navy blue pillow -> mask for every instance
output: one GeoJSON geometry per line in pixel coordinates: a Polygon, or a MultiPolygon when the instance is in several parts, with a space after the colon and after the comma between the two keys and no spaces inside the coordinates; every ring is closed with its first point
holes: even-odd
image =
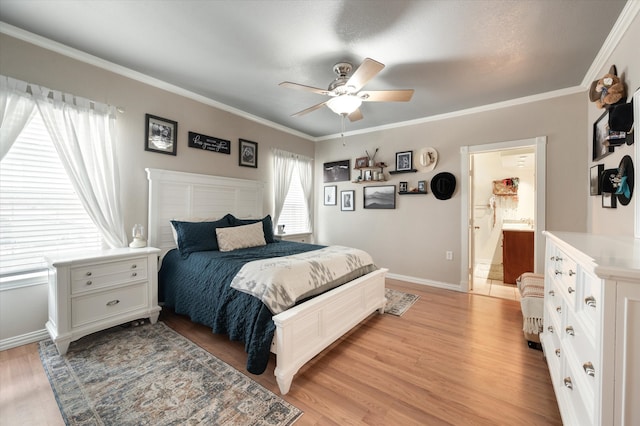
{"type": "Polygon", "coordinates": [[[170,220],[176,232],[178,239],[178,249],[183,258],[192,252],[216,250],[219,250],[216,234],[216,228],[228,227],[233,226],[232,220],[234,219],[232,215],[228,214],[220,220],[208,222],[186,222],[170,220]]]}
{"type": "Polygon", "coordinates": [[[268,243],[275,243],[276,241],[274,237],[272,217],[268,215],[261,219],[239,219],[233,216],[232,217],[233,226],[237,226],[253,224],[253,223],[262,222],[265,241],[268,243]]]}

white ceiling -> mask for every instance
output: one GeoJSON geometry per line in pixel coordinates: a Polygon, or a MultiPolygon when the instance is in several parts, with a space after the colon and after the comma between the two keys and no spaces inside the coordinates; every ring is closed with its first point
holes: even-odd
{"type": "Polygon", "coordinates": [[[326,107],[296,119],[290,115],[327,99],[320,95],[279,87],[278,82],[289,81],[325,89],[334,78],[333,64],[347,60],[356,66],[367,56],[387,65],[364,89],[370,90],[416,89],[410,103],[364,103],[361,109],[364,119],[346,125],[347,132],[418,119],[504,101],[580,86],[625,4],[625,0],[462,0],[404,1],[400,0],[278,1],[244,0],[235,1],[173,0],[1,0],[0,21],[171,84],[214,101],[315,138],[340,133],[340,118],[326,107]]]}

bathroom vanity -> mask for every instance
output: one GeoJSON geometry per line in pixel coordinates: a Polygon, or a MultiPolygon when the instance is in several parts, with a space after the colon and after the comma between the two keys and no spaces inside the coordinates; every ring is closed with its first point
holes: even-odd
{"type": "Polygon", "coordinates": [[[515,284],[518,277],[525,272],[534,272],[534,231],[531,229],[520,229],[513,227],[504,226],[502,231],[503,235],[502,249],[503,253],[503,279],[504,283],[515,284]]]}

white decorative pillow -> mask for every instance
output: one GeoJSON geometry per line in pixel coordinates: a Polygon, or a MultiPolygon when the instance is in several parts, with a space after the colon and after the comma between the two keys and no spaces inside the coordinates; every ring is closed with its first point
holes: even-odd
{"type": "Polygon", "coordinates": [[[253,224],[240,226],[221,228],[216,228],[216,233],[219,249],[221,252],[225,252],[243,248],[256,247],[266,245],[262,222],[258,222],[253,224]]]}

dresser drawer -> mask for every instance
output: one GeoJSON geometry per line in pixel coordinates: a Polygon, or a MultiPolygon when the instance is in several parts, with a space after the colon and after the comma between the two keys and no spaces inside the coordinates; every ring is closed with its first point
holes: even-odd
{"type": "Polygon", "coordinates": [[[593,402],[594,396],[601,371],[601,366],[599,358],[599,353],[595,350],[595,345],[585,325],[577,320],[576,316],[573,312],[569,312],[567,316],[566,325],[561,336],[565,359],[568,367],[571,369],[574,382],[580,389],[584,396],[586,407],[591,407],[593,402]]]}
{"type": "Polygon", "coordinates": [[[580,318],[584,321],[588,328],[592,333],[594,337],[599,335],[600,325],[600,314],[602,307],[601,299],[602,295],[602,281],[596,277],[581,269],[579,277],[580,283],[580,289],[577,301],[576,310],[580,318]]]}
{"type": "Polygon", "coordinates": [[[72,326],[75,327],[121,314],[143,308],[147,307],[147,294],[148,282],[141,282],[136,284],[107,291],[93,293],[76,297],[71,300],[71,314],[72,326]]]}
{"type": "Polygon", "coordinates": [[[588,425],[593,424],[593,411],[594,413],[593,401],[586,407],[582,388],[580,383],[576,380],[575,373],[565,361],[557,388],[561,394],[558,399],[566,400],[570,403],[561,408],[561,411],[568,410],[562,413],[564,419],[568,424],[583,425],[588,425]]]}
{"type": "Polygon", "coordinates": [[[557,248],[555,258],[553,274],[553,281],[557,284],[557,288],[561,291],[569,304],[569,309],[575,309],[575,302],[577,286],[577,264],[571,257],[561,250],[557,248]]]}
{"type": "Polygon", "coordinates": [[[147,279],[147,259],[143,257],[126,260],[96,264],[81,267],[73,268],[71,272],[71,293],[76,294],[110,286],[147,279]]]}

